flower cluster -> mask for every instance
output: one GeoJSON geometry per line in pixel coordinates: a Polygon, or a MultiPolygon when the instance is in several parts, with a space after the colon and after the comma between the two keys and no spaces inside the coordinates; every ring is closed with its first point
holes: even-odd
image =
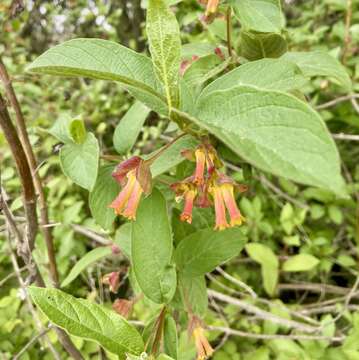
{"type": "Polygon", "coordinates": [[[120,163],[112,174],[113,178],[122,186],[122,190],[112,203],[108,206],[114,209],[116,215],[121,215],[130,220],[135,220],[137,209],[143,193],[149,193],[151,186],[151,175],[148,164],[141,158],[137,156],[133,156],[133,157],[120,163]]]}
{"type": "Polygon", "coordinates": [[[223,165],[212,145],[207,143],[198,145],[195,150],[186,150],[182,152],[182,155],[189,160],[196,162],[196,167],[193,175],[181,181],[171,185],[172,190],[175,192],[178,199],[184,199],[184,208],[180,217],[182,221],[192,223],[192,213],[194,206],[201,207],[208,207],[214,204],[216,219],[215,229],[220,230],[242,224],[244,218],[237,206],[235,199],[235,190],[242,192],[246,190],[244,186],[236,183],[233,179],[218,171],[223,165]],[[227,222],[226,209],[230,218],[230,223],[227,222]]]}

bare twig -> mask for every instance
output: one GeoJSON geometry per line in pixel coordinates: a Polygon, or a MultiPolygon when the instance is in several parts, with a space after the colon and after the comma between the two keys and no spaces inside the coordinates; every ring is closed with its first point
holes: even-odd
{"type": "Polygon", "coordinates": [[[216,326],[209,326],[208,329],[212,331],[220,331],[230,335],[248,338],[261,339],[265,340],[276,339],[281,339],[304,340],[323,340],[333,342],[342,342],[345,340],[345,336],[333,336],[333,337],[309,335],[301,335],[291,334],[287,335],[279,334],[262,334],[250,333],[237,330],[229,328],[216,326]]]}
{"type": "Polygon", "coordinates": [[[76,232],[83,235],[96,242],[102,245],[112,245],[112,242],[108,239],[106,237],[102,236],[95,232],[80,225],[76,224],[72,224],[71,226],[74,230],[76,232]]]}
{"type": "Polygon", "coordinates": [[[335,106],[340,103],[346,101],[352,101],[350,100],[359,98],[359,94],[351,94],[339,97],[338,97],[325,103],[318,105],[315,108],[318,110],[320,110],[328,108],[335,106]]]}
{"type": "Polygon", "coordinates": [[[313,327],[299,322],[282,318],[271,313],[261,309],[258,307],[244,301],[226,295],[213,290],[208,290],[208,295],[209,295],[223,302],[225,302],[238,307],[243,310],[249,313],[255,314],[258,318],[282,325],[291,328],[299,330],[304,332],[311,333],[320,331],[320,328],[313,327]]]}
{"type": "Polygon", "coordinates": [[[352,298],[354,297],[359,285],[359,276],[357,276],[356,280],[353,286],[349,292],[345,299],[344,307],[342,309],[333,320],[328,323],[324,324],[323,328],[324,327],[329,325],[329,324],[337,322],[344,314],[350,307],[350,303],[352,298]]]}
{"type": "MultiPolygon", "coordinates": [[[[280,291],[287,290],[308,291],[316,293],[328,293],[340,295],[347,295],[350,291],[350,289],[342,287],[327,284],[317,283],[295,283],[293,284],[278,284],[278,290],[280,291]]],[[[359,292],[357,292],[353,294],[352,298],[359,298],[359,292]]]]}
{"type": "MultiPolygon", "coordinates": [[[[80,352],[78,351],[65,331],[59,328],[55,327],[55,330],[61,343],[66,351],[76,360],[84,360],[80,352]]],[[[14,236],[17,240],[17,242],[21,242],[21,234],[17,226],[12,214],[9,209],[6,202],[3,197],[1,187],[0,188],[0,201],[5,217],[14,236]]],[[[24,261],[29,269],[30,274],[34,273],[36,280],[36,284],[41,287],[45,286],[43,279],[36,265],[32,260],[31,255],[25,254],[23,256],[24,261]]],[[[17,262],[15,254],[12,252],[11,243],[10,245],[11,257],[14,269],[20,284],[23,289],[24,293],[27,294],[26,289],[26,285],[22,279],[17,262]]],[[[28,303],[30,310],[34,308],[28,296],[25,297],[28,303]]],[[[37,315],[34,309],[32,313],[35,320],[37,319],[37,315]]],[[[41,326],[41,322],[39,319],[38,322],[41,326]]],[[[58,358],[55,356],[56,360],[61,358],[58,358]]]]}
{"type": "Polygon", "coordinates": [[[235,278],[226,272],[219,266],[216,269],[224,278],[228,280],[242,289],[246,290],[251,296],[252,298],[256,299],[258,296],[253,289],[243,282],[238,279],[235,278]]]}
{"type": "MultiPolygon", "coordinates": [[[[40,319],[29,297],[26,289],[26,285],[21,275],[20,267],[19,267],[16,256],[12,248],[12,243],[10,239],[10,233],[8,239],[9,250],[10,254],[10,258],[18,281],[23,293],[25,296],[25,301],[34,321],[36,327],[40,333],[44,330],[40,319]]],[[[3,208],[6,216],[6,221],[12,236],[17,237],[19,233],[19,229],[15,230],[16,226],[12,220],[12,215],[7,206],[6,202],[2,201],[3,208]]],[[[49,337],[45,336],[45,340],[50,350],[53,354],[56,360],[61,360],[59,355],[48,338],[49,337]]]]}
{"type": "MultiPolygon", "coordinates": [[[[306,309],[300,310],[301,313],[305,315],[313,315],[325,313],[337,313],[337,312],[341,313],[341,308],[336,304],[332,305],[322,306],[320,306],[313,308],[306,309]]],[[[359,305],[347,305],[344,310],[348,310],[357,311],[359,310],[359,305]]],[[[327,324],[324,324],[324,326],[328,326],[328,322],[327,324]]]]}
{"type": "Polygon", "coordinates": [[[352,97],[351,100],[351,102],[356,112],[359,114],[359,105],[355,97],[352,97]]]}
{"type": "MultiPolygon", "coordinates": [[[[48,327],[44,329],[27,342],[23,348],[14,356],[12,360],[18,360],[32,345],[51,330],[52,325],[50,323],[48,327]]],[[[60,356],[56,358],[60,360],[60,356]]]]}
{"type": "Polygon", "coordinates": [[[332,134],[332,136],[334,139],[350,141],[359,141],[359,135],[346,134],[342,133],[337,133],[339,134],[332,134]]]}
{"type": "Polygon", "coordinates": [[[41,230],[44,236],[45,242],[46,244],[49,263],[50,276],[55,286],[58,286],[58,274],[55,255],[53,242],[52,229],[45,226],[49,223],[48,213],[45,194],[43,188],[41,179],[38,172],[36,171],[37,167],[37,163],[28,135],[24,117],[9,76],[5,66],[0,57],[0,78],[4,85],[6,94],[15,112],[16,128],[17,126],[20,141],[25,152],[32,175],[35,188],[39,196],[40,213],[41,225],[42,225],[41,230]]]}
{"type": "Polygon", "coordinates": [[[286,193],[284,192],[271,182],[263,175],[263,174],[259,176],[259,180],[260,180],[262,184],[266,186],[278,195],[284,199],[292,203],[300,208],[304,209],[308,209],[309,208],[307,204],[301,202],[294,198],[290,196],[286,193]]]}
{"type": "MultiPolygon", "coordinates": [[[[227,319],[220,306],[216,303],[215,299],[210,296],[209,297],[210,303],[219,316],[223,321],[227,328],[228,326],[229,328],[229,324],[227,319]]],[[[228,333],[225,333],[223,337],[219,343],[216,346],[214,350],[217,351],[222,347],[223,347],[226,342],[227,342],[229,335],[228,333]]]]}
{"type": "MultiPolygon", "coordinates": [[[[9,274],[4,278],[0,281],[0,288],[9,280],[14,277],[16,277],[16,273],[14,272],[13,272],[9,274]]],[[[23,271],[27,269],[27,266],[25,266],[19,269],[20,274],[23,271]]]]}

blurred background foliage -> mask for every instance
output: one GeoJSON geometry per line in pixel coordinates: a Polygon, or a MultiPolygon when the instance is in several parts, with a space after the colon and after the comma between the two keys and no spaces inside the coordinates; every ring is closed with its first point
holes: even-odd
{"type": "MultiPolygon", "coordinates": [[[[289,319],[293,311],[310,318],[314,324],[325,324],[328,336],[348,334],[343,341],[331,344],[327,341],[309,341],[277,338],[260,340],[248,337],[224,336],[215,331],[210,333],[210,340],[219,348],[213,359],[226,360],[359,359],[359,310],[358,267],[359,231],[357,205],[359,198],[359,149],[357,142],[336,139],[343,163],[343,172],[351,190],[351,198],[339,201],[325,191],[297,185],[287,180],[275,178],[250,167],[224,148],[220,148],[221,155],[226,159],[228,170],[239,180],[249,185],[249,190],[239,203],[248,221],[244,227],[251,243],[260,243],[260,248],[247,247],[241,256],[226,264],[225,269],[208,275],[207,281],[210,288],[236,297],[243,295],[229,275],[250,285],[260,297],[255,302],[274,314],[289,319]],[[297,263],[285,263],[290,255],[305,256],[297,263]],[[266,266],[272,256],[279,260],[280,267],[266,266]],[[272,284],[277,276],[279,284],[272,284]]],[[[61,279],[65,277],[78,259],[98,244],[92,235],[111,236],[94,223],[88,204],[88,193],[74,184],[61,173],[58,156],[58,142],[47,132],[62,113],[69,112],[73,115],[81,114],[88,129],[94,132],[99,140],[102,154],[115,154],[112,138],[115,127],[132,103],[132,99],[114,83],[81,79],[67,79],[44,76],[30,76],[24,72],[26,65],[48,48],[65,40],[78,37],[93,37],[114,40],[141,52],[148,52],[144,28],[145,0],[113,0],[23,1],[1,0],[0,5],[0,54],[10,73],[25,116],[32,143],[37,156],[47,196],[51,222],[53,223],[57,257],[61,279]]],[[[283,3],[287,21],[287,37],[289,49],[301,51],[319,49],[327,51],[337,58],[342,56],[348,29],[352,39],[343,60],[354,83],[354,90],[359,92],[359,0],[291,0],[283,3]],[[348,2],[352,7],[352,18],[348,28],[346,20],[348,2]]],[[[22,349],[37,332],[10,262],[4,219],[0,213],[0,359],[7,359],[22,349]]],[[[128,265],[126,257],[112,256],[89,267],[66,289],[71,294],[108,304],[118,296],[129,297],[131,293],[126,269],[128,265]],[[119,293],[115,296],[102,286],[100,279],[104,274],[117,269],[123,272],[119,293]]],[[[324,79],[316,78],[303,89],[309,102],[319,110],[333,134],[359,134],[359,108],[349,100],[337,102],[334,106],[321,105],[345,95],[340,88],[324,79]]],[[[197,1],[171,1],[182,30],[182,40],[191,55],[196,55],[197,44],[205,41],[219,47],[223,40],[224,20],[219,19],[209,26],[198,20],[204,11],[197,1]]],[[[274,334],[282,332],[281,326],[247,315],[232,304],[221,304],[210,297],[210,308],[206,316],[206,324],[226,326],[253,334],[274,334]]],[[[19,222],[23,221],[20,185],[8,146],[0,132],[1,179],[13,211],[19,222]]],[[[165,132],[168,122],[151,113],[144,125],[133,152],[137,154],[150,152],[167,142],[165,132]]],[[[40,341],[33,344],[20,359],[52,359],[51,355],[40,341]]],[[[96,344],[75,339],[87,359],[105,358],[96,344]]],[[[143,301],[138,301],[132,316],[134,320],[147,321],[154,313],[143,301]]],[[[181,335],[179,360],[193,360],[194,352],[185,333],[181,335]]],[[[46,253],[42,237],[38,234],[36,256],[40,265],[46,266],[46,253]]],[[[66,356],[59,346],[55,334],[49,331],[48,335],[64,360],[66,356]]],[[[171,176],[180,176],[187,171],[182,164],[171,176]]],[[[240,45],[235,40],[239,30],[235,23],[233,37],[235,49],[240,45]]],[[[174,231],[186,231],[174,223],[174,231]]]]}

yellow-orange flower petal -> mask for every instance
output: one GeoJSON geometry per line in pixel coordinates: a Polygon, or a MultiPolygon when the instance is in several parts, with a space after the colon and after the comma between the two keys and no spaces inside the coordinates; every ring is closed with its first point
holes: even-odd
{"type": "Polygon", "coordinates": [[[198,147],[195,152],[196,164],[196,166],[194,178],[194,182],[198,185],[202,185],[204,182],[204,176],[206,161],[206,154],[205,149],[201,148],[203,147],[198,147]]]}
{"type": "Polygon", "coordinates": [[[128,200],[128,201],[127,205],[125,209],[122,213],[122,215],[130,220],[135,220],[136,218],[136,214],[137,210],[143,191],[138,181],[136,180],[132,190],[132,192],[128,200]]]}
{"type": "Polygon", "coordinates": [[[215,214],[216,220],[215,230],[223,230],[229,227],[228,223],[227,223],[225,207],[223,196],[220,187],[216,186],[211,186],[209,190],[212,195],[214,199],[215,214]]]}
{"type": "Polygon", "coordinates": [[[205,335],[202,327],[198,326],[193,331],[193,336],[194,336],[197,353],[197,360],[204,360],[209,358],[214,352],[214,351],[207,339],[205,335]]]}
{"type": "Polygon", "coordinates": [[[180,217],[181,221],[185,221],[189,223],[193,222],[192,221],[192,214],[194,202],[197,192],[196,190],[188,190],[184,195],[184,199],[185,203],[183,211],[180,217]]]}
{"type": "Polygon", "coordinates": [[[227,183],[220,186],[222,193],[222,194],[225,204],[230,216],[230,225],[232,226],[241,225],[245,219],[240,212],[238,208],[235,200],[234,195],[233,185],[227,183]]]}
{"type": "Polygon", "coordinates": [[[136,181],[136,176],[135,178],[134,172],[132,172],[128,174],[127,179],[128,177],[127,182],[126,184],[114,201],[109,205],[109,207],[114,209],[116,214],[120,215],[125,207],[133,191],[134,186],[136,181]]]}

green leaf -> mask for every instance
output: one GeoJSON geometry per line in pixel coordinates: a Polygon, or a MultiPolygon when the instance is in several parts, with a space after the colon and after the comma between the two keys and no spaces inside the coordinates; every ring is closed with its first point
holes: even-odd
{"type": "Polygon", "coordinates": [[[74,119],[70,124],[69,130],[73,141],[78,144],[83,144],[86,139],[87,134],[85,126],[83,120],[79,119],[74,119]]]}
{"type": "Polygon", "coordinates": [[[185,72],[184,76],[184,80],[186,81],[189,86],[193,87],[201,85],[209,79],[208,74],[218,65],[222,63],[222,61],[219,56],[215,55],[216,54],[211,54],[200,58],[192,63],[189,67],[185,72]]]}
{"type": "Polygon", "coordinates": [[[263,282],[264,288],[269,295],[273,296],[275,293],[278,280],[279,272],[279,263],[277,258],[272,249],[265,245],[257,243],[250,243],[245,246],[246,251],[250,257],[261,265],[261,271],[263,282]]]}
{"type": "Polygon", "coordinates": [[[253,30],[259,32],[280,32],[284,26],[284,17],[282,13],[280,0],[235,0],[234,5],[235,13],[238,17],[241,23],[242,27],[248,30],[253,30]]]}
{"type": "Polygon", "coordinates": [[[206,96],[210,93],[217,90],[225,90],[240,85],[246,85],[255,86],[264,89],[268,89],[287,91],[300,88],[305,84],[306,80],[297,66],[291,62],[280,59],[263,59],[246,63],[220,77],[211,83],[202,91],[201,96],[206,96]]]}
{"type": "Polygon", "coordinates": [[[183,116],[215,135],[237,154],[250,163],[265,171],[302,183],[328,189],[340,195],[345,195],[344,182],[341,176],[339,156],[334,142],[320,116],[306,104],[292,95],[277,91],[268,91],[248,86],[238,86],[227,90],[213,91],[207,96],[200,97],[197,104],[196,116],[189,116],[179,112],[183,116]]]}
{"type": "Polygon", "coordinates": [[[92,133],[88,133],[84,142],[79,144],[75,143],[67,143],[60,149],[60,162],[64,174],[77,184],[90,191],[93,189],[97,178],[99,158],[99,146],[96,138],[92,133]]]}
{"type": "Polygon", "coordinates": [[[119,358],[124,360],[127,352],[138,356],[143,351],[144,345],[141,337],[135,328],[119,315],[115,312],[87,300],[75,298],[57,289],[41,288],[30,286],[28,290],[34,302],[49,319],[53,323],[69,332],[72,335],[91,340],[96,342],[109,351],[119,356],[119,358]]]}
{"type": "Polygon", "coordinates": [[[276,266],[268,265],[266,264],[261,266],[261,273],[263,281],[263,286],[268,295],[273,296],[275,295],[278,281],[279,273],[279,268],[276,266]]]}
{"type": "Polygon", "coordinates": [[[76,263],[67,276],[63,281],[61,284],[61,287],[65,287],[71,283],[80,273],[90,265],[106,256],[111,255],[112,251],[111,247],[105,246],[107,247],[99,247],[92,250],[87,253],[76,263]]]}
{"type": "Polygon", "coordinates": [[[114,169],[114,165],[108,165],[100,168],[98,177],[95,185],[93,190],[89,196],[89,205],[92,215],[98,224],[102,226],[105,229],[111,229],[114,220],[116,216],[113,210],[109,206],[118,194],[120,189],[119,190],[119,186],[113,178],[112,173],[114,169]]]}
{"type": "Polygon", "coordinates": [[[245,246],[245,249],[250,257],[261,265],[265,265],[274,267],[278,267],[279,263],[277,258],[272,249],[265,245],[257,243],[250,243],[245,246]]]}
{"type": "MultiPolygon", "coordinates": [[[[153,178],[169,170],[184,161],[185,159],[181,154],[181,150],[186,149],[193,149],[199,143],[191,135],[186,135],[175,142],[167,149],[155,160],[151,166],[151,171],[153,178]]],[[[155,151],[144,158],[149,158],[153,156],[158,151],[155,151]]]]}
{"type": "MultiPolygon", "coordinates": [[[[215,53],[216,45],[214,44],[203,42],[192,42],[182,45],[181,54],[181,56],[182,60],[191,60],[194,55],[200,57],[204,57],[215,53]]],[[[221,48],[222,51],[225,51],[225,48],[221,48]]]]}
{"type": "Polygon", "coordinates": [[[241,55],[249,60],[257,60],[263,58],[277,58],[284,54],[287,50],[287,44],[285,38],[279,34],[272,33],[266,34],[260,33],[256,33],[241,31],[240,38],[240,47],[241,55]]]}
{"type": "Polygon", "coordinates": [[[200,230],[184,238],[179,244],[175,252],[175,260],[178,267],[183,273],[186,276],[190,276],[194,277],[202,275],[213,270],[219,265],[239,254],[243,247],[246,240],[242,232],[239,228],[232,228],[218,232],[211,229],[200,230]]]}
{"type": "Polygon", "coordinates": [[[115,244],[119,246],[121,251],[130,259],[131,259],[131,239],[132,225],[130,222],[124,224],[119,228],[116,231],[114,240],[115,244]]]}
{"type": "Polygon", "coordinates": [[[32,72],[52,75],[67,76],[78,76],[96,79],[110,80],[117,81],[131,93],[135,97],[153,109],[163,114],[167,113],[166,99],[161,93],[160,87],[154,72],[152,63],[149,58],[123,46],[111,41],[98,39],[79,39],[70,40],[51,48],[35,60],[27,69],[32,72]]]}
{"type": "Polygon", "coordinates": [[[54,124],[48,131],[51,135],[55,137],[60,141],[64,143],[73,142],[71,136],[70,131],[70,127],[71,123],[74,119],[71,115],[70,113],[66,112],[59,114],[59,117],[54,124]]]}
{"type": "Polygon", "coordinates": [[[168,356],[169,355],[172,358],[176,360],[177,358],[178,339],[176,322],[172,316],[168,314],[167,314],[165,319],[164,328],[164,335],[163,333],[164,341],[164,350],[168,356]]]}
{"type": "Polygon", "coordinates": [[[290,272],[294,272],[307,271],[311,270],[319,264],[319,260],[315,257],[313,255],[307,254],[300,254],[291,257],[283,263],[283,271],[290,272]]]}
{"type": "Polygon", "coordinates": [[[310,77],[319,76],[323,76],[328,77],[332,79],[338,84],[342,86],[345,90],[350,91],[352,87],[351,80],[344,66],[335,58],[328,53],[323,51],[315,51],[311,52],[289,52],[281,57],[296,64],[302,71],[304,75],[310,77]]]}
{"type": "Polygon", "coordinates": [[[206,281],[204,276],[193,277],[189,276],[185,276],[181,273],[179,273],[179,283],[181,286],[181,290],[182,302],[185,306],[190,303],[193,313],[201,317],[205,316],[208,306],[208,299],[206,281]]]}
{"type": "Polygon", "coordinates": [[[132,234],[131,253],[133,267],[137,282],[145,295],[153,301],[160,304],[169,302],[173,296],[176,286],[176,273],[174,268],[170,265],[173,249],[171,228],[170,227],[166,202],[162,194],[155,188],[151,195],[143,200],[138,208],[136,221],[132,223],[132,234]]]}
{"type": "Polygon", "coordinates": [[[165,354],[161,354],[155,359],[158,360],[175,360],[175,359],[165,354]]]}
{"type": "Polygon", "coordinates": [[[151,110],[140,102],[136,101],[130,108],[122,118],[116,127],[113,137],[113,141],[116,151],[120,154],[127,154],[132,148],[135,143],[145,121],[150,111],[151,110]]]}
{"type": "Polygon", "coordinates": [[[146,30],[149,42],[151,55],[155,71],[158,78],[163,85],[166,96],[169,109],[179,106],[179,70],[181,54],[181,44],[179,27],[175,16],[169,8],[165,1],[161,0],[149,0],[149,4],[147,12],[146,30]]]}

